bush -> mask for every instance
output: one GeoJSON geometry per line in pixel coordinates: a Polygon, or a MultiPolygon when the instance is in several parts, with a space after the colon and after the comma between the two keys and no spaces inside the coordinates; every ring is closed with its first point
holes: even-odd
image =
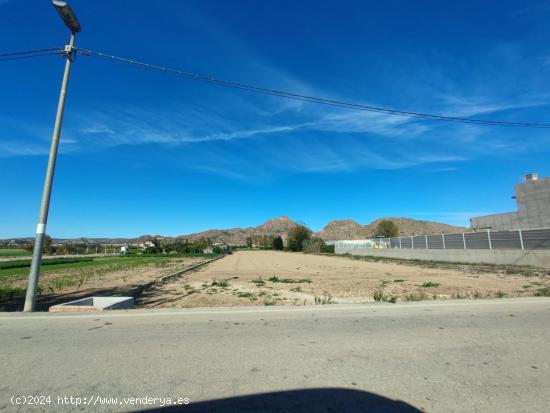
{"type": "Polygon", "coordinates": [[[212,248],[212,252],[216,254],[224,254],[226,251],[226,249],[219,245],[214,245],[212,248]]]}
{"type": "Polygon", "coordinates": [[[321,252],[328,253],[335,253],[335,245],[325,245],[324,250],[321,252]]]}
{"type": "Polygon", "coordinates": [[[303,225],[296,225],[295,227],[291,228],[288,234],[288,249],[292,251],[302,251],[304,246],[304,241],[309,240],[312,232],[308,228],[303,225]]]}
{"type": "Polygon", "coordinates": [[[314,237],[316,238],[311,238],[303,241],[303,251],[306,253],[334,253],[335,249],[334,245],[327,245],[322,239],[314,237]]]}
{"type": "Polygon", "coordinates": [[[27,290],[20,288],[4,287],[0,287],[0,299],[12,299],[12,298],[24,296],[27,290]]]}
{"type": "Polygon", "coordinates": [[[437,283],[436,283],[429,281],[424,283],[420,286],[423,287],[427,288],[432,287],[437,287],[441,284],[437,283]]]}
{"type": "MultiPolygon", "coordinates": [[[[52,245],[52,239],[47,233],[44,237],[43,243],[42,252],[46,254],[51,254],[55,252],[55,248],[52,245]]],[[[24,245],[24,249],[32,252],[34,248],[34,241],[31,242],[24,245]]]]}
{"type": "Polygon", "coordinates": [[[550,287],[544,287],[537,290],[534,295],[536,296],[549,297],[550,297],[550,287]]]}
{"type": "Polygon", "coordinates": [[[385,301],[386,298],[384,293],[382,290],[378,289],[374,291],[373,297],[375,301],[385,301]]]}
{"type": "Polygon", "coordinates": [[[277,237],[273,238],[272,245],[272,249],[275,250],[283,250],[284,246],[281,236],[275,236],[277,237]]]}

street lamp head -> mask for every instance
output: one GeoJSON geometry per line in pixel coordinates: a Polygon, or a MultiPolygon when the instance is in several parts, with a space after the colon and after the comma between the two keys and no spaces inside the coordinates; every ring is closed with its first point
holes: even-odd
{"type": "Polygon", "coordinates": [[[81,27],[79,22],[75,14],[69,5],[64,1],[53,0],[52,2],[58,13],[67,27],[72,31],[70,32],[76,33],[81,31],[81,27]]]}

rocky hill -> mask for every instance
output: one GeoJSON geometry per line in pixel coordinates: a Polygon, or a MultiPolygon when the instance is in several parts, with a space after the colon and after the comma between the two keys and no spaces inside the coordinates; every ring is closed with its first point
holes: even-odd
{"type": "MultiPolygon", "coordinates": [[[[374,236],[379,222],[384,219],[393,221],[399,227],[399,235],[403,236],[416,235],[450,233],[464,232],[471,231],[467,228],[458,227],[435,222],[392,217],[378,219],[366,225],[362,225],[353,220],[335,220],[330,222],[320,231],[313,235],[326,240],[343,240],[364,239],[374,236]]],[[[258,238],[267,235],[279,235],[285,240],[290,229],[298,224],[284,215],[283,217],[272,219],[256,227],[221,229],[213,229],[201,232],[184,235],[177,238],[186,238],[192,241],[201,238],[209,238],[215,243],[226,243],[232,245],[245,245],[248,237],[258,238]]],[[[54,243],[72,243],[139,244],[155,238],[161,242],[170,242],[176,238],[157,235],[143,235],[137,238],[118,238],[114,239],[106,238],[54,239],[54,243]]],[[[11,239],[15,244],[23,244],[27,242],[31,242],[33,238],[11,239]]]]}
{"type": "Polygon", "coordinates": [[[352,220],[337,220],[329,222],[322,230],[315,235],[325,240],[341,240],[350,239],[348,240],[369,238],[374,236],[379,223],[383,220],[389,220],[395,223],[399,230],[399,235],[402,236],[449,233],[456,233],[472,231],[467,228],[429,221],[418,220],[406,218],[392,217],[378,219],[366,225],[362,225],[352,220]]]}
{"type": "Polygon", "coordinates": [[[355,220],[335,220],[330,222],[319,232],[315,234],[317,236],[325,240],[344,240],[363,239],[369,236],[368,235],[367,226],[359,225],[355,220]]]}
{"type": "MultiPolygon", "coordinates": [[[[390,217],[378,219],[366,225],[362,225],[353,220],[337,220],[329,222],[323,229],[313,235],[326,240],[366,239],[375,235],[378,224],[383,220],[391,220],[398,226],[400,236],[449,233],[468,232],[468,228],[453,226],[441,223],[403,218],[390,217]]],[[[247,237],[254,237],[266,235],[279,235],[285,240],[289,230],[298,224],[285,216],[270,220],[256,227],[242,228],[235,228],[224,230],[210,230],[183,236],[192,240],[203,237],[209,238],[214,242],[227,243],[233,245],[245,245],[247,237]]]]}
{"type": "Polygon", "coordinates": [[[286,239],[288,231],[297,224],[286,216],[284,216],[267,221],[263,224],[256,227],[240,228],[235,228],[224,230],[217,229],[181,236],[192,240],[202,238],[209,238],[215,243],[226,243],[232,245],[245,245],[247,237],[253,237],[267,235],[279,235],[284,239],[286,239]]]}

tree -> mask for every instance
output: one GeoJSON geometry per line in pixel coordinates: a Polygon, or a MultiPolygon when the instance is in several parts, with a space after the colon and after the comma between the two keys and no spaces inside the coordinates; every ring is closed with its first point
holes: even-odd
{"type": "Polygon", "coordinates": [[[272,243],[272,249],[275,250],[283,250],[284,246],[281,236],[277,236],[273,238],[272,243]]]}
{"type": "Polygon", "coordinates": [[[311,231],[303,225],[297,225],[289,230],[288,235],[288,248],[292,251],[303,251],[303,245],[304,241],[309,239],[311,235],[311,231]]]}
{"type": "Polygon", "coordinates": [[[260,239],[259,245],[260,243],[260,249],[267,249],[265,250],[272,249],[273,244],[274,236],[270,235],[263,235],[260,239]]]}
{"type": "Polygon", "coordinates": [[[306,253],[319,253],[324,252],[324,249],[326,246],[325,242],[321,239],[319,238],[313,237],[311,238],[303,241],[303,251],[306,253]]]}
{"type": "Polygon", "coordinates": [[[195,253],[202,253],[206,251],[207,250],[211,249],[213,244],[210,238],[201,237],[193,243],[193,248],[195,253]]]}
{"type": "Polygon", "coordinates": [[[399,232],[399,230],[397,226],[393,221],[387,220],[383,220],[378,224],[375,236],[385,237],[388,238],[397,236],[399,232]]]}
{"type": "MultiPolygon", "coordinates": [[[[45,253],[49,254],[55,251],[55,249],[52,245],[52,239],[47,233],[44,237],[43,243],[42,252],[45,253]]],[[[34,247],[34,241],[30,243],[25,244],[24,248],[29,251],[33,251],[34,247]]]]}

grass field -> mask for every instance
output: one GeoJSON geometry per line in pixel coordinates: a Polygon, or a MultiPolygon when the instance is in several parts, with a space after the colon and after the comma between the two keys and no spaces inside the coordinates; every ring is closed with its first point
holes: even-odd
{"type": "MultiPolygon", "coordinates": [[[[55,264],[54,263],[48,264],[49,259],[44,260],[41,266],[41,274],[49,273],[57,271],[73,269],[79,269],[89,267],[96,267],[109,266],[109,268],[114,270],[119,269],[127,269],[138,266],[154,263],[161,266],[169,260],[168,258],[147,257],[143,258],[139,257],[110,257],[106,258],[86,258],[70,260],[70,262],[55,264]]],[[[30,260],[25,260],[25,265],[17,268],[13,268],[3,269],[0,262],[0,277],[18,278],[22,276],[26,277],[30,269],[30,260]]],[[[18,263],[23,261],[17,260],[18,263]]]]}
{"type": "Polygon", "coordinates": [[[32,256],[31,252],[23,249],[22,249],[1,248],[0,249],[0,258],[17,257],[32,256]]]}

